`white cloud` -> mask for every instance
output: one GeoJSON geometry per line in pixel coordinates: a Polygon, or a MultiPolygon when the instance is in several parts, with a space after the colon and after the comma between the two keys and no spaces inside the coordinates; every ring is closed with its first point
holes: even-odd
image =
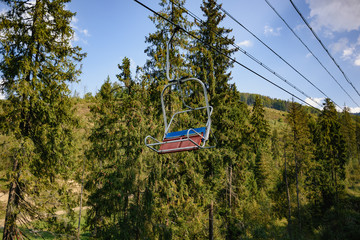
{"type": "Polygon", "coordinates": [[[334,31],[340,32],[347,31],[356,30],[360,29],[360,5],[359,0],[305,0],[309,4],[310,10],[310,16],[312,19],[311,24],[315,30],[319,30],[322,28],[328,28],[334,31]]]}
{"type": "Polygon", "coordinates": [[[323,101],[324,103],[325,98],[306,98],[305,101],[307,103],[315,107],[323,106],[322,105],[323,101]],[[314,106],[315,103],[319,104],[318,105],[318,106],[316,105],[314,106]]]}
{"type": "Polygon", "coordinates": [[[268,36],[280,36],[280,32],[282,29],[283,28],[279,27],[275,29],[267,25],[264,28],[264,34],[268,36]]]}
{"type": "Polygon", "coordinates": [[[323,34],[326,38],[330,39],[334,39],[335,37],[335,35],[333,31],[329,29],[324,29],[323,32],[323,34]]]}
{"type": "Polygon", "coordinates": [[[338,40],[338,41],[330,45],[330,49],[333,53],[337,54],[337,53],[341,54],[341,58],[344,60],[350,61],[353,65],[358,66],[360,66],[360,35],[359,37],[355,43],[350,43],[350,41],[346,38],[342,38],[338,40]]]}
{"type": "Polygon", "coordinates": [[[90,37],[90,35],[87,29],[84,29],[80,31],[84,34],[84,35],[88,37],[89,35],[90,37]]]}
{"type": "Polygon", "coordinates": [[[79,42],[79,41],[83,43],[87,44],[87,42],[86,38],[91,36],[88,30],[80,27],[78,25],[79,19],[74,16],[72,19],[71,23],[71,27],[74,29],[74,33],[72,39],[72,43],[79,42]]]}
{"type": "Polygon", "coordinates": [[[360,107],[355,107],[353,108],[349,108],[349,112],[352,113],[359,113],[360,111],[360,107]]]}
{"type": "Polygon", "coordinates": [[[324,101],[326,99],[324,98],[312,98],[314,101],[321,105],[324,101]]]}
{"type": "Polygon", "coordinates": [[[343,55],[342,56],[343,58],[347,58],[353,55],[355,48],[353,47],[347,47],[349,48],[345,48],[343,51],[343,55]]]}
{"type": "Polygon", "coordinates": [[[308,54],[307,52],[306,58],[309,58],[313,56],[313,54],[309,52],[308,54]]]}
{"type": "Polygon", "coordinates": [[[295,26],[293,30],[296,31],[300,32],[301,31],[304,29],[306,29],[306,25],[304,24],[299,24],[295,26]]]}
{"type": "Polygon", "coordinates": [[[360,66],[360,54],[358,55],[357,56],[354,61],[354,65],[356,66],[360,66]]]}
{"type": "Polygon", "coordinates": [[[252,47],[253,45],[253,43],[249,40],[245,40],[236,44],[239,46],[248,47],[252,47]]]}
{"type": "Polygon", "coordinates": [[[342,38],[340,39],[336,42],[330,45],[331,50],[335,53],[343,52],[344,49],[348,48],[348,46],[349,40],[346,38],[342,38]]]}
{"type": "Polygon", "coordinates": [[[72,22],[71,20],[72,24],[76,24],[78,21],[78,17],[77,19],[74,15],[72,18],[72,22]]]}
{"type": "MultiPolygon", "coordinates": [[[[325,98],[307,98],[306,97],[305,102],[311,105],[320,109],[321,111],[323,108],[323,104],[325,100],[325,98]],[[314,105],[316,104],[313,102],[315,102],[319,105],[314,105]]],[[[349,112],[352,113],[359,113],[360,111],[360,107],[352,107],[354,108],[349,107],[349,112]]],[[[342,112],[344,110],[336,105],[335,107],[338,112],[342,112]]]]}

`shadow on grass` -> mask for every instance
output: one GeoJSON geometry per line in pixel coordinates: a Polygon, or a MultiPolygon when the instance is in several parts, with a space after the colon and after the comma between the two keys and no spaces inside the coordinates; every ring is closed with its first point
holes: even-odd
{"type": "Polygon", "coordinates": [[[325,209],[319,209],[319,207],[313,206],[307,206],[302,209],[307,208],[308,214],[302,216],[303,233],[300,235],[307,236],[307,239],[336,240],[341,239],[353,240],[358,240],[360,235],[360,198],[353,195],[344,195],[342,199],[339,199],[336,204],[325,209]]]}

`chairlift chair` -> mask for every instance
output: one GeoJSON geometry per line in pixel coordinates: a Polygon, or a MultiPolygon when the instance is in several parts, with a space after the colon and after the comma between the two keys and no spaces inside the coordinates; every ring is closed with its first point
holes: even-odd
{"type": "Polygon", "coordinates": [[[212,148],[215,146],[206,146],[206,143],[209,139],[211,128],[211,116],[213,109],[213,107],[209,105],[206,88],[203,82],[196,78],[185,78],[170,80],[169,73],[169,45],[176,31],[175,31],[171,37],[167,44],[167,63],[166,72],[169,83],[164,88],[161,94],[161,102],[164,120],[165,130],[162,141],[160,141],[150,135],[145,138],[145,145],[154,151],[160,154],[188,151],[200,149],[212,148]],[[203,110],[205,108],[207,120],[205,126],[196,128],[190,127],[184,130],[172,132],[169,132],[176,116],[180,114],[189,113],[193,111],[203,110]],[[187,105],[184,100],[181,85],[189,81],[191,81],[201,85],[204,97],[204,102],[201,106],[194,108],[187,105]],[[180,92],[180,96],[186,109],[181,111],[175,112],[168,123],[167,118],[166,109],[164,99],[164,94],[167,89],[176,86],[180,92]]]}

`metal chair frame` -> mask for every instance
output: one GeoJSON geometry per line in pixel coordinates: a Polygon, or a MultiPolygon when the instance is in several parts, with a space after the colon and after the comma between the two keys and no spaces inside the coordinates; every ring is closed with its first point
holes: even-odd
{"type": "Polygon", "coordinates": [[[169,82],[164,88],[161,94],[161,102],[163,114],[165,129],[162,142],[149,135],[145,139],[145,145],[155,152],[160,153],[164,153],[186,151],[199,149],[203,149],[212,148],[216,146],[210,146],[206,147],[206,141],[208,141],[211,129],[211,115],[213,111],[213,107],[209,105],[206,87],[204,83],[200,80],[196,78],[184,78],[173,80],[170,79],[169,72],[170,65],[169,62],[169,45],[173,37],[177,30],[175,30],[167,44],[166,68],[166,72],[167,78],[169,82]],[[180,139],[170,140],[166,138],[167,135],[175,117],[179,114],[191,112],[192,111],[201,110],[206,108],[207,120],[205,130],[203,134],[197,131],[193,128],[188,129],[185,135],[179,136],[180,139]],[[205,105],[200,107],[193,108],[189,106],[185,103],[181,87],[181,83],[182,84],[189,81],[194,81],[200,84],[202,87],[204,95],[205,105]],[[167,120],[165,104],[164,99],[164,94],[167,88],[171,87],[173,86],[177,86],[180,92],[180,96],[182,100],[184,106],[189,109],[174,113],[169,122],[167,120]],[[189,141],[194,145],[190,146],[171,149],[164,149],[162,150],[154,148],[160,145],[182,142],[186,141],[189,141]],[[195,136],[201,136],[201,142],[199,143],[195,142],[192,138],[195,136]],[[147,142],[150,139],[154,141],[151,143],[147,142]]]}
{"type": "Polygon", "coordinates": [[[201,80],[194,78],[185,78],[187,79],[173,80],[165,86],[161,94],[161,101],[165,128],[164,130],[163,141],[160,141],[150,135],[145,138],[145,142],[146,146],[158,153],[164,153],[176,151],[177,152],[181,151],[185,151],[199,149],[213,148],[215,146],[205,147],[206,142],[209,138],[211,127],[211,115],[213,111],[213,107],[209,105],[208,100],[205,84],[201,80]],[[205,106],[194,108],[189,107],[185,104],[189,109],[181,111],[175,112],[172,116],[169,122],[167,121],[166,110],[164,99],[164,94],[167,88],[179,84],[181,84],[188,81],[195,81],[199,83],[202,87],[204,92],[205,106]],[[198,110],[203,110],[201,109],[206,109],[207,117],[208,118],[205,127],[205,131],[203,135],[192,128],[188,129],[186,134],[183,139],[170,140],[164,141],[169,131],[175,117],[180,114],[198,110]],[[159,150],[153,147],[155,146],[172,143],[181,142],[185,141],[189,141],[195,145],[193,146],[173,149],[159,150]],[[195,135],[201,136],[202,139],[201,144],[195,143],[191,137],[195,135]],[[148,138],[156,141],[152,143],[148,143],[148,138]]]}

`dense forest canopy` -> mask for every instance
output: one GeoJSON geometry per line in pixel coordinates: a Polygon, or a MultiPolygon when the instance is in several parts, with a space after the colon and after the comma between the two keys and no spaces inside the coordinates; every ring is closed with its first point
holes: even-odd
{"type": "MultiPolygon", "coordinates": [[[[0,100],[0,158],[0,191],[9,194],[7,206],[0,205],[0,219],[4,218],[5,225],[0,231],[4,239],[21,239],[49,231],[58,239],[71,239],[77,236],[101,239],[359,239],[360,232],[360,119],[345,109],[339,113],[330,99],[326,99],[321,110],[314,110],[292,101],[283,101],[254,94],[242,93],[232,81],[232,61],[180,31],[175,34],[170,53],[171,74],[175,78],[191,76],[201,79],[205,83],[214,111],[212,117],[212,138],[217,148],[160,155],[145,147],[144,140],[148,134],[161,139],[164,132],[160,95],[166,82],[166,43],[175,27],[157,15],[149,16],[157,30],[145,36],[147,61],[144,66],[137,66],[137,73],[131,72],[131,62],[128,55],[119,63],[116,83],[105,77],[99,91],[93,96],[89,93],[82,99],[72,96],[67,85],[76,80],[81,71],[78,65],[86,55],[70,43],[73,32],[70,23],[74,13],[66,9],[67,0],[46,0],[26,1],[2,1],[11,9],[0,18],[0,30],[3,34],[0,40],[0,69],[7,100],[0,100]],[[84,207],[82,220],[77,218],[77,208],[84,207]]],[[[231,47],[235,40],[231,35],[231,29],[224,28],[221,23],[226,16],[218,9],[216,0],[203,0],[200,7],[204,18],[204,22],[190,22],[183,8],[185,0],[161,1],[161,15],[191,32],[208,45],[220,48],[227,55],[232,56],[237,50],[231,47]]],[[[177,89],[173,87],[165,101],[170,112],[183,106],[177,89]]],[[[187,86],[187,104],[195,107],[203,96],[194,94],[200,89],[187,86]]],[[[177,122],[181,128],[196,121],[206,121],[202,115],[185,115],[177,122]]]]}

